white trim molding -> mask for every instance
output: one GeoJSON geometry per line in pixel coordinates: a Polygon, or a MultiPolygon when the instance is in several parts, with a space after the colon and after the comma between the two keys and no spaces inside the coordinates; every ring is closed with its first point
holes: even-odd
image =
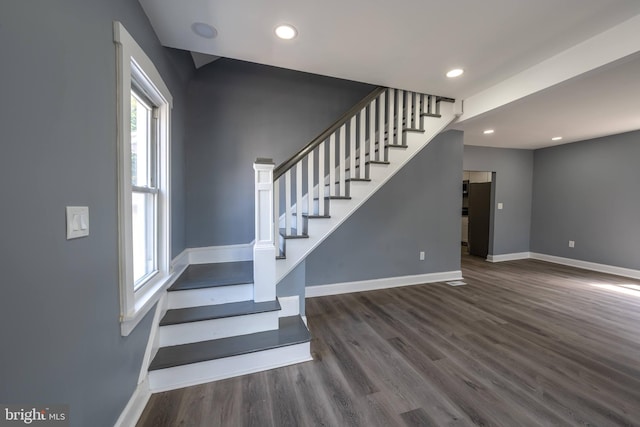
{"type": "Polygon", "coordinates": [[[529,256],[533,259],[550,262],[583,269],[605,273],[620,276],[627,277],[640,280],[640,270],[637,270],[614,266],[596,263],[573,259],[531,252],[529,256]]]}
{"type": "Polygon", "coordinates": [[[170,120],[173,100],[171,94],[153,63],[120,22],[113,21],[113,38],[116,49],[116,60],[117,116],[116,127],[118,160],[117,164],[118,188],[118,256],[121,334],[126,337],[152,307],[173,277],[170,264],[171,232],[170,166],[171,136],[170,120]],[[132,82],[139,84],[156,106],[158,111],[157,160],[158,168],[156,206],[157,215],[155,219],[157,226],[155,249],[156,253],[154,272],[139,288],[135,290],[133,262],[133,235],[131,165],[131,98],[132,82]]]}
{"type": "Polygon", "coordinates": [[[520,253],[515,253],[495,255],[488,255],[486,259],[489,262],[495,263],[499,262],[510,261],[516,260],[529,259],[531,256],[530,252],[522,252],[520,253]]]}
{"type": "Polygon", "coordinates": [[[216,246],[193,248],[186,249],[188,256],[189,264],[199,264],[244,261],[249,261],[253,260],[253,251],[254,241],[246,244],[242,244],[222,246],[216,246]]]}
{"type": "Polygon", "coordinates": [[[281,297],[277,297],[281,307],[281,309],[279,313],[279,317],[286,317],[295,316],[300,314],[300,306],[299,302],[300,300],[299,296],[295,295],[296,296],[281,297]]]}
{"type": "Polygon", "coordinates": [[[308,298],[374,290],[439,282],[462,279],[462,272],[459,270],[454,271],[395,277],[331,284],[306,287],[305,293],[305,297],[308,298]]]}
{"type": "Polygon", "coordinates": [[[145,377],[143,382],[139,383],[123,411],[114,425],[114,427],[128,427],[136,425],[146,406],[152,394],[149,385],[148,379],[145,377]]]}

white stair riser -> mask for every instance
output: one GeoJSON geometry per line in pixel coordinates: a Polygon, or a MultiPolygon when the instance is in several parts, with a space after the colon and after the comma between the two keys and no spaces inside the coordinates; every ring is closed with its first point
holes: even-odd
{"type": "Polygon", "coordinates": [[[247,301],[253,299],[253,284],[242,284],[199,289],[186,290],[180,291],[173,291],[168,293],[168,309],[172,309],[222,304],[233,302],[247,301]]]}
{"type": "Polygon", "coordinates": [[[204,383],[267,370],[312,360],[310,352],[310,342],[304,343],[230,357],[157,370],[149,371],[149,384],[152,392],[160,392],[204,383]]]}
{"type": "Polygon", "coordinates": [[[163,326],[159,327],[159,341],[160,347],[170,346],[229,337],[279,329],[278,328],[279,311],[270,311],[272,312],[259,313],[187,323],[163,326]]]}

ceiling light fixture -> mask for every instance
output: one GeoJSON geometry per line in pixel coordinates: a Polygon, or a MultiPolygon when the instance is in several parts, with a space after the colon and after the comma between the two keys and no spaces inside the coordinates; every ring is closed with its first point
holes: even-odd
{"type": "Polygon", "coordinates": [[[488,130],[484,130],[483,133],[487,135],[489,134],[493,134],[494,132],[494,130],[492,129],[486,129],[488,130]]]}
{"type": "Polygon", "coordinates": [[[446,73],[446,76],[449,78],[453,78],[461,76],[464,72],[464,70],[462,69],[452,69],[446,73]]]}
{"type": "Polygon", "coordinates": [[[295,38],[297,35],[297,30],[292,25],[286,24],[282,24],[278,26],[274,30],[277,37],[284,40],[289,40],[295,38]]]}
{"type": "Polygon", "coordinates": [[[563,137],[559,136],[555,136],[557,137],[552,137],[551,140],[554,141],[558,141],[563,139],[563,137]]]}
{"type": "Polygon", "coordinates": [[[192,31],[197,35],[204,38],[211,39],[215,38],[218,34],[216,29],[210,25],[205,23],[200,22],[196,22],[191,25],[192,31]]]}

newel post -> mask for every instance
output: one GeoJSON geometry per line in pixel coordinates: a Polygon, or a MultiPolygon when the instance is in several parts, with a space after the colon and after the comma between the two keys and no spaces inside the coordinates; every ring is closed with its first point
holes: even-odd
{"type": "Polygon", "coordinates": [[[274,242],[275,230],[273,198],[274,194],[273,171],[275,166],[272,159],[259,158],[254,162],[255,178],[255,242],[253,251],[254,261],[254,300],[258,302],[275,300],[276,294],[276,250],[274,242]]]}

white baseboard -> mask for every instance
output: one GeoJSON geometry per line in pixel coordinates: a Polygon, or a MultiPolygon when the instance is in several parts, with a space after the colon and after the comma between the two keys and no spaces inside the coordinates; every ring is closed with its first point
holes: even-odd
{"type": "Polygon", "coordinates": [[[281,307],[281,309],[279,313],[279,317],[286,317],[295,316],[300,313],[299,296],[295,296],[283,297],[277,297],[281,307]]]}
{"type": "Polygon", "coordinates": [[[614,266],[596,263],[573,259],[531,252],[530,257],[533,259],[545,261],[569,266],[599,272],[636,279],[640,280],[640,270],[637,270],[614,266]]]}
{"type": "Polygon", "coordinates": [[[223,246],[217,246],[194,248],[190,248],[186,250],[188,253],[189,264],[194,264],[217,263],[224,262],[251,261],[253,258],[253,242],[252,243],[223,246]]]}
{"type": "Polygon", "coordinates": [[[139,383],[126,406],[113,427],[130,427],[136,425],[148,402],[151,396],[148,379],[145,377],[143,382],[139,383]]]}
{"type": "Polygon", "coordinates": [[[448,281],[453,280],[462,280],[462,271],[454,271],[404,276],[340,283],[306,287],[305,293],[305,297],[308,298],[348,293],[384,289],[405,286],[448,281]]]}
{"type": "Polygon", "coordinates": [[[511,261],[516,260],[528,259],[532,256],[530,252],[522,252],[520,253],[515,253],[495,255],[488,255],[486,259],[487,261],[496,263],[497,262],[511,261]]]}
{"type": "Polygon", "coordinates": [[[177,256],[171,261],[171,268],[174,270],[179,269],[177,268],[185,267],[189,265],[189,248],[185,249],[177,256]]]}

